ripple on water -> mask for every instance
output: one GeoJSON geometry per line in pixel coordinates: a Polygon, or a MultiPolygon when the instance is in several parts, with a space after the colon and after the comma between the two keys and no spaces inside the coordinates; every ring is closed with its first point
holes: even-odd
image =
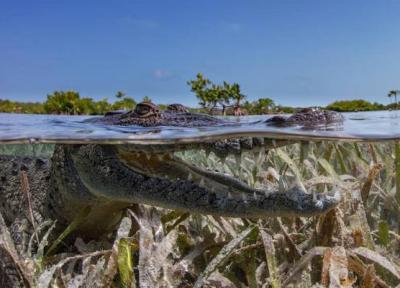
{"type": "Polygon", "coordinates": [[[198,127],[194,128],[180,127],[160,127],[120,126],[97,125],[82,122],[87,116],[32,115],[26,114],[12,114],[0,113],[0,142],[7,143],[88,143],[92,142],[101,143],[135,143],[140,144],[186,142],[197,142],[219,138],[243,136],[260,136],[268,138],[277,138],[311,140],[372,141],[394,140],[400,138],[400,114],[396,111],[377,111],[369,112],[344,113],[345,119],[343,125],[335,125],[312,127],[295,126],[291,127],[278,127],[268,126],[263,122],[271,116],[247,116],[239,118],[225,117],[231,120],[237,121],[238,125],[198,127]]]}

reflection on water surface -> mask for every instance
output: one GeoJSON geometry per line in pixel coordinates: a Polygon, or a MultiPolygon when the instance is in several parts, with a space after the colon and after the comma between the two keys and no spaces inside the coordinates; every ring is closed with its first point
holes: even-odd
{"type": "Polygon", "coordinates": [[[262,137],[311,140],[313,139],[362,140],[377,141],[381,140],[396,139],[400,137],[400,112],[394,111],[378,111],[370,112],[344,113],[345,120],[342,125],[321,126],[310,129],[301,126],[285,127],[278,127],[268,126],[262,122],[271,116],[250,116],[238,118],[226,117],[230,120],[236,121],[238,125],[215,126],[194,128],[178,127],[155,127],[147,128],[136,126],[118,126],[96,125],[80,122],[88,117],[76,116],[0,114],[0,141],[9,142],[60,142],[75,143],[92,141],[106,143],[162,143],[178,141],[192,142],[220,137],[232,136],[257,135],[262,137]]]}

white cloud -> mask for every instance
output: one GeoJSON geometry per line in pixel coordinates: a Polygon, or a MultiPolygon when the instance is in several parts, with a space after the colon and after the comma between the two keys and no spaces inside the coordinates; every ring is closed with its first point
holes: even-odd
{"type": "Polygon", "coordinates": [[[153,76],[158,79],[164,79],[171,78],[173,76],[171,72],[168,71],[163,69],[158,68],[153,71],[153,76]]]}

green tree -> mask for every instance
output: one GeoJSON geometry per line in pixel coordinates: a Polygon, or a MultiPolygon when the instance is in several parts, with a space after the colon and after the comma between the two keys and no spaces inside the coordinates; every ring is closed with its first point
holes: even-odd
{"type": "Polygon", "coordinates": [[[355,100],[348,100],[336,101],[330,104],[326,107],[326,109],[341,112],[365,111],[368,111],[381,110],[385,109],[384,105],[374,102],[376,103],[371,103],[368,101],[361,99],[357,99],[355,100]]]}
{"type": "Polygon", "coordinates": [[[168,105],[164,104],[157,104],[160,110],[167,110],[168,105]]]}
{"type": "Polygon", "coordinates": [[[137,103],[136,102],[133,98],[127,96],[126,93],[122,92],[123,91],[118,91],[115,96],[119,100],[115,102],[114,103],[112,106],[112,110],[131,110],[135,107],[137,103]]]}
{"type": "Polygon", "coordinates": [[[276,107],[282,107],[280,106],[276,106],[274,101],[272,99],[268,98],[260,98],[257,100],[252,102],[246,101],[244,102],[243,107],[243,108],[247,110],[249,114],[261,115],[264,114],[269,113],[275,110],[276,107]]]}
{"type": "Polygon", "coordinates": [[[274,110],[278,112],[289,113],[294,113],[296,109],[294,107],[286,106],[278,105],[276,106],[275,106],[274,110]]]}
{"type": "Polygon", "coordinates": [[[92,115],[97,114],[96,107],[95,103],[92,98],[82,98],[80,99],[74,103],[75,107],[74,108],[74,114],[83,115],[92,115]]]}
{"type": "MultiPolygon", "coordinates": [[[[101,100],[97,102],[90,98],[89,97],[81,98],[78,92],[70,90],[71,91],[56,91],[51,94],[48,94],[46,102],[44,104],[44,110],[46,113],[53,114],[81,115],[85,114],[86,115],[104,114],[105,112],[110,110],[111,106],[106,99],[101,100]]],[[[120,101],[129,101],[128,97],[120,101]]]]}
{"type": "Polygon", "coordinates": [[[112,105],[108,102],[107,98],[105,98],[99,101],[95,102],[95,114],[103,115],[107,112],[111,110],[113,110],[112,105]]]}
{"type": "Polygon", "coordinates": [[[200,100],[199,105],[204,108],[210,108],[210,104],[211,104],[212,108],[216,106],[217,100],[216,91],[210,92],[212,91],[209,91],[214,89],[210,89],[211,81],[203,76],[202,73],[198,73],[195,80],[191,80],[186,83],[190,86],[191,86],[191,91],[195,93],[196,97],[200,100]]]}
{"type": "Polygon", "coordinates": [[[389,90],[388,96],[389,98],[394,97],[395,99],[395,109],[397,109],[398,102],[397,101],[397,95],[400,95],[400,90],[391,90],[390,92],[389,90]]]}
{"type": "Polygon", "coordinates": [[[45,113],[44,108],[42,103],[30,102],[20,102],[0,99],[0,112],[11,113],[24,113],[37,114],[41,114],[45,113]]]}
{"type": "Polygon", "coordinates": [[[152,102],[151,98],[148,96],[144,96],[142,100],[144,102],[152,102]]]}
{"type": "Polygon", "coordinates": [[[214,108],[219,104],[222,108],[224,114],[227,107],[232,106],[231,101],[232,99],[234,102],[234,108],[240,112],[240,102],[245,99],[245,95],[241,93],[239,84],[236,83],[230,84],[224,81],[222,85],[218,85],[213,83],[207,78],[206,79],[201,72],[196,75],[196,79],[188,81],[187,84],[191,87],[191,91],[195,93],[196,97],[200,100],[199,104],[200,104],[202,108],[206,108],[210,110],[214,108]]]}
{"type": "Polygon", "coordinates": [[[260,114],[258,115],[264,114],[270,112],[275,108],[275,104],[273,100],[269,98],[261,98],[254,102],[253,103],[253,113],[256,114],[260,114]]]}
{"type": "Polygon", "coordinates": [[[115,102],[112,106],[112,110],[133,110],[137,103],[136,102],[133,98],[127,97],[126,97],[121,100],[115,102]]]}
{"type": "Polygon", "coordinates": [[[226,113],[226,108],[231,106],[232,94],[233,93],[231,85],[225,81],[224,81],[222,86],[217,85],[213,84],[212,86],[211,93],[212,91],[215,95],[212,99],[216,101],[218,104],[222,106],[222,112],[224,116],[226,113]]]}
{"type": "Polygon", "coordinates": [[[245,101],[242,106],[245,110],[247,110],[249,114],[253,114],[253,106],[251,102],[247,101],[245,101]]]}
{"type": "Polygon", "coordinates": [[[240,110],[240,102],[246,98],[246,96],[245,95],[241,93],[240,85],[237,83],[233,83],[230,87],[228,83],[229,90],[228,88],[229,95],[229,99],[231,99],[235,102],[234,105],[234,109],[236,110],[235,115],[237,112],[240,116],[242,114],[240,110]]]}
{"type": "Polygon", "coordinates": [[[206,90],[204,95],[205,95],[204,99],[209,103],[209,109],[213,109],[214,108],[219,104],[222,108],[223,114],[225,114],[225,110],[228,105],[229,107],[229,95],[226,90],[222,87],[214,84],[212,84],[210,88],[206,90]]]}
{"type": "Polygon", "coordinates": [[[117,91],[116,95],[115,96],[116,98],[121,99],[125,97],[126,95],[127,94],[121,91],[117,91]]]}
{"type": "Polygon", "coordinates": [[[77,105],[80,100],[80,96],[78,92],[70,90],[71,91],[56,91],[51,94],[47,94],[47,100],[44,104],[44,108],[46,113],[53,114],[66,114],[73,115],[78,114],[77,107],[79,106],[77,105]]]}

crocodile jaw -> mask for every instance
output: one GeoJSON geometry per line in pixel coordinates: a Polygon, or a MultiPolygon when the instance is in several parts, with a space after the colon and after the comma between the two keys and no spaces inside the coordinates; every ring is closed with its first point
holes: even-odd
{"type": "MultiPolygon", "coordinates": [[[[142,152],[133,152],[122,149],[118,149],[117,155],[121,162],[136,172],[151,177],[157,177],[167,179],[170,181],[185,181],[193,183],[197,186],[209,191],[210,195],[215,195],[215,199],[225,199],[225,204],[241,206],[239,203],[244,204],[244,211],[239,210],[234,213],[224,213],[222,208],[218,214],[228,216],[253,217],[278,216],[311,216],[324,213],[335,207],[340,202],[341,198],[339,191],[335,191],[331,195],[309,194],[297,186],[285,192],[278,192],[268,191],[252,188],[243,182],[229,175],[207,170],[192,164],[177,157],[172,154],[159,154],[155,153],[151,154],[142,152]]],[[[224,201],[220,201],[222,206],[224,201]]],[[[182,208],[178,206],[172,208],[182,208]]]]}
{"type": "MultiPolygon", "coordinates": [[[[260,218],[274,216],[292,216],[299,217],[323,214],[337,206],[340,201],[340,193],[336,192],[334,195],[310,194],[303,190],[296,187],[284,192],[276,191],[267,191],[255,189],[230,176],[205,170],[170,155],[161,156],[156,154],[147,156],[143,153],[134,153],[117,149],[110,145],[94,145],[90,144],[65,147],[72,162],[76,176],[91,196],[106,202],[125,203],[138,203],[195,213],[234,217],[260,218]]],[[[103,221],[97,217],[96,221],[103,221]]]]}

